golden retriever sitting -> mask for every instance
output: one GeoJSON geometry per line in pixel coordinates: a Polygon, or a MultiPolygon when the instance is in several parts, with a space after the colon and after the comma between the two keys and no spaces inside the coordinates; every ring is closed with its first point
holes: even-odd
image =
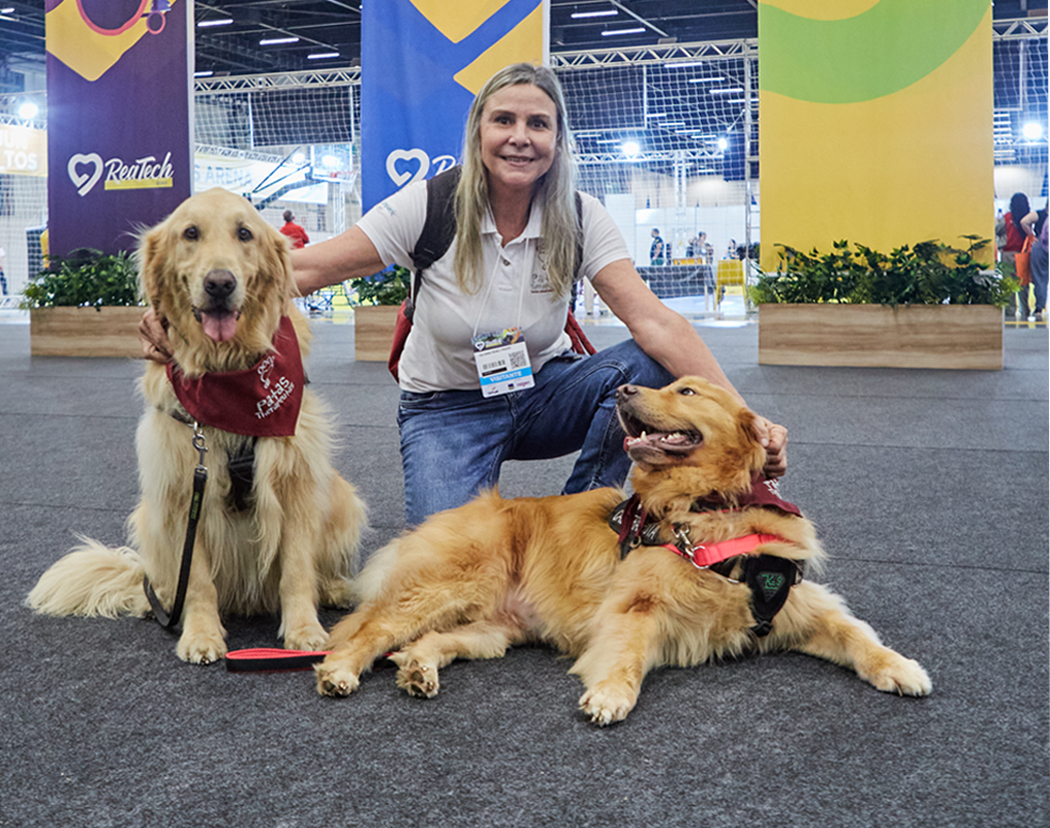
{"type": "Polygon", "coordinates": [[[880,690],[918,696],[931,692],[931,682],[921,665],[882,645],[871,627],[851,615],[840,598],[801,575],[824,556],[813,527],[760,476],[765,454],[751,431],[753,416],[726,392],[698,378],[685,377],[660,390],[626,386],[618,390],[618,413],[627,436],[625,446],[635,464],[632,481],[636,495],[620,507],[621,491],[601,489],[575,495],[504,500],[490,492],[459,508],[440,513],[378,552],[364,567],[358,582],[362,604],[332,630],[327,659],[316,667],[317,688],[324,695],[345,696],[357,688],[360,674],[381,654],[400,647],[391,657],[399,664],[397,683],[411,694],[430,697],[439,692],[438,670],[456,658],[501,657],[509,645],[533,641],[547,642],[577,659],[571,670],[587,687],[578,705],[601,726],[621,720],[634,708],[644,675],[654,667],[695,665],[718,657],[782,649],[795,649],[849,667],[880,690]]]}
{"type": "Polygon", "coordinates": [[[185,200],[167,219],[144,234],[139,251],[141,290],[157,313],[167,319],[175,359],[169,367],[149,362],[140,386],[147,406],[136,433],[141,499],[129,520],[130,548],[111,549],[89,539],[51,567],[28,596],[29,606],[51,615],[144,615],[151,609],[142,585],[146,574],[164,608],[172,608],[193,497],[195,467],[203,462],[208,474],[199,511],[177,653],[183,660],[206,665],[226,653],[221,613],[281,612],[280,634],[287,648],[316,649],[327,636],[317,617],[318,601],[345,604],[366,512],[353,487],[336,473],[331,464],[331,429],[325,407],[305,385],[300,353],[307,351],[311,336],[306,322],[293,306],[294,288],[285,238],[268,225],[246,199],[217,188],[185,200]]]}

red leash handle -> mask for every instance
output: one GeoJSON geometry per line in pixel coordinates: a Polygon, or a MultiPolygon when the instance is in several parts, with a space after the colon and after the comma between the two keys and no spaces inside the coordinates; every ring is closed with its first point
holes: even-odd
{"type": "Polygon", "coordinates": [[[327,656],[329,651],[304,651],[275,648],[250,648],[228,652],[225,657],[227,672],[250,672],[307,670],[327,656]]]}

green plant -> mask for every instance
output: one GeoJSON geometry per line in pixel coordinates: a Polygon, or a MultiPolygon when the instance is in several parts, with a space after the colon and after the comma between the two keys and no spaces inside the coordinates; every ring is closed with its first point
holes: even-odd
{"type": "Polygon", "coordinates": [[[978,236],[963,236],[969,243],[965,250],[933,241],[927,241],[895,249],[887,255],[860,244],[852,245],[846,241],[834,242],[832,252],[820,253],[815,249],[809,254],[781,244],[780,262],[776,273],[760,275],[751,294],[757,303],[835,303],[899,305],[904,304],[987,304],[1004,307],[1018,287],[1017,280],[986,269],[979,255],[991,242],[978,236]]]}
{"type": "Polygon", "coordinates": [[[359,278],[350,281],[350,287],[357,293],[357,303],[361,305],[379,305],[394,306],[399,305],[407,298],[411,276],[410,270],[395,264],[390,267],[371,276],[359,278]]]}
{"type": "Polygon", "coordinates": [[[39,272],[25,287],[20,305],[24,309],[60,306],[82,306],[99,308],[103,306],[136,306],[141,305],[136,266],[128,253],[104,254],[97,250],[83,249],[67,257],[51,256],[49,269],[39,272]]]}

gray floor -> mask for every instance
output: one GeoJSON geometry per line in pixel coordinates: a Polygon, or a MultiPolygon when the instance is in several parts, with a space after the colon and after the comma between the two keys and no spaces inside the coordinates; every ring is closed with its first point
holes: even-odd
{"type": "MultiPolygon", "coordinates": [[[[0,498],[2,502],[0,617],[7,643],[0,655],[0,826],[305,826],[309,825],[546,826],[1025,826],[1048,825],[1048,343],[1045,325],[1006,330],[1006,369],[998,373],[759,367],[755,325],[700,328],[730,377],[756,410],[788,426],[790,469],[783,492],[816,521],[833,559],[825,578],[892,646],[922,662],[934,680],[934,695],[920,700],[881,695],[841,668],[794,654],[653,674],[646,682],[638,708],[625,723],[600,731],[574,710],[581,689],[562,659],[542,648],[515,650],[504,660],[456,664],[444,670],[442,696],[422,703],[396,690],[390,669],[378,669],[349,700],[318,698],[309,673],[241,675],[179,663],[171,637],[150,621],[55,619],[35,616],[21,604],[36,578],[81,532],[115,544],[137,496],[133,434],[140,408],[133,384],[142,367],[133,361],[30,358],[28,325],[0,319],[0,498]]],[[[353,362],[352,326],[322,321],[308,374],[341,423],[337,467],[358,486],[372,511],[367,553],[400,531],[403,501],[394,418],[397,392],[383,365],[353,362]]],[[[551,494],[560,490],[570,460],[507,466],[503,494],[551,494]]],[[[230,619],[231,647],[271,646],[277,629],[275,618],[230,619]]],[[[589,327],[596,344],[609,345],[626,335],[622,327],[589,327]]]]}

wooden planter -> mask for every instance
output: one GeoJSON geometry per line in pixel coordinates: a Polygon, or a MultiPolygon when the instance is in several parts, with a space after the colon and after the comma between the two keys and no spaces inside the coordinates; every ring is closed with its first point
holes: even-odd
{"type": "Polygon", "coordinates": [[[919,305],[891,307],[876,305],[820,304],[761,304],[759,308],[759,364],[791,365],[1002,370],[1003,311],[990,305],[919,305]]]}
{"type": "Polygon", "coordinates": [[[369,361],[388,362],[399,306],[356,306],[354,310],[355,361],[369,361]]]}
{"type": "Polygon", "coordinates": [[[147,308],[143,307],[114,307],[101,308],[67,307],[33,308],[30,312],[31,355],[37,356],[114,357],[140,358],[143,354],[138,335],[138,326],[147,308]]]}

